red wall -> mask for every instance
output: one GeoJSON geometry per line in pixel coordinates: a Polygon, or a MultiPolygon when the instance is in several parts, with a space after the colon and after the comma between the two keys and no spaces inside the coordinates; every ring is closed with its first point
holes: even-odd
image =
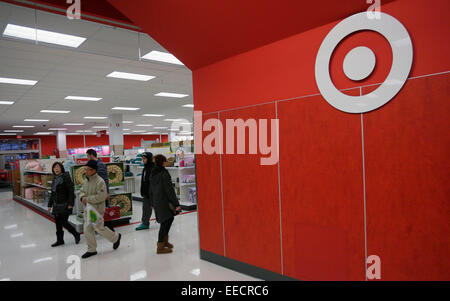
{"type": "MultiPolygon", "coordinates": [[[[66,143],[67,149],[74,148],[79,148],[84,147],[104,145],[109,145],[109,136],[105,135],[100,137],[93,135],[85,135],[85,145],[84,142],[83,136],[79,135],[67,135],[66,138],[66,143]]],[[[57,147],[56,136],[24,136],[24,138],[41,138],[41,152],[42,156],[49,156],[54,155],[54,151],[57,147]]],[[[129,149],[141,146],[141,139],[148,141],[159,139],[160,135],[124,135],[124,148],[129,149]]],[[[162,142],[168,142],[168,135],[162,135],[162,142]]]]}
{"type": "MultiPolygon", "coordinates": [[[[450,280],[450,202],[448,151],[450,147],[449,123],[450,69],[450,41],[446,38],[450,33],[450,20],[445,16],[450,7],[448,1],[398,0],[382,7],[382,11],[396,17],[407,29],[413,42],[414,60],[409,79],[401,91],[385,106],[365,114],[347,114],[333,108],[319,94],[314,75],[315,58],[321,42],[337,22],[309,31],[193,71],[195,110],[204,110],[203,121],[208,118],[278,118],[280,122],[279,139],[280,163],[273,166],[260,166],[258,155],[199,155],[197,161],[200,243],[201,249],[301,280],[365,280],[366,257],[376,255],[381,258],[381,280],[450,280]]],[[[330,69],[337,88],[357,88],[345,92],[355,96],[367,93],[375,87],[358,88],[383,81],[391,65],[392,55],[387,42],[376,33],[357,33],[344,40],[335,52],[330,69]],[[345,52],[358,45],[370,46],[377,56],[377,68],[369,79],[355,84],[345,79],[341,67],[345,52]]]]}

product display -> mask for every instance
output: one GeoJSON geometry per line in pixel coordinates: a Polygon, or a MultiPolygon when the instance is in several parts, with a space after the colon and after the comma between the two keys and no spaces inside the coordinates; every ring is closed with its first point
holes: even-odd
{"type": "Polygon", "coordinates": [[[120,216],[128,216],[132,214],[132,200],[131,193],[126,193],[128,194],[124,194],[112,195],[110,201],[110,205],[113,206],[119,206],[120,208],[120,216]]]}
{"type": "Polygon", "coordinates": [[[123,180],[123,164],[122,164],[110,163],[112,164],[107,164],[107,166],[109,181],[110,184],[114,184],[121,183],[123,180]]]}
{"type": "Polygon", "coordinates": [[[84,171],[84,167],[82,166],[74,166],[73,168],[73,172],[72,172],[74,180],[74,184],[77,185],[82,185],[82,184],[86,178],[85,175],[84,171]]]}

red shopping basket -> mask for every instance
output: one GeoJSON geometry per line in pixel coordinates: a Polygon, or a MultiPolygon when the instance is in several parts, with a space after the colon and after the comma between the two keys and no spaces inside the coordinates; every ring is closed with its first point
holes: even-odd
{"type": "Polygon", "coordinates": [[[120,207],[118,206],[110,206],[112,207],[107,207],[105,210],[104,217],[104,221],[109,221],[114,220],[120,218],[120,207]]]}

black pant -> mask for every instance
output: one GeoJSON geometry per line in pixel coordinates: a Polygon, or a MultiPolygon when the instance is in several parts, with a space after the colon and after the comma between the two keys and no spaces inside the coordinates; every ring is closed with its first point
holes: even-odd
{"type": "Polygon", "coordinates": [[[149,226],[150,220],[152,213],[152,205],[150,200],[148,197],[144,196],[143,198],[142,217],[141,221],[143,225],[149,226]]]}
{"type": "Polygon", "coordinates": [[[171,217],[171,218],[161,223],[160,229],[159,232],[158,241],[159,243],[164,242],[164,237],[169,234],[170,229],[172,224],[174,220],[174,217],[171,217]]]}
{"type": "Polygon", "coordinates": [[[76,236],[77,232],[73,226],[69,223],[68,222],[69,214],[58,214],[55,216],[56,232],[58,241],[63,241],[63,237],[64,233],[63,228],[64,227],[72,234],[76,236]]]}

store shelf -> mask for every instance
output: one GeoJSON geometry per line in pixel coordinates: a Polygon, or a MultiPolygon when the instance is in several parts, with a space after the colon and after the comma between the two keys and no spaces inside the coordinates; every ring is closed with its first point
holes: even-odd
{"type": "Polygon", "coordinates": [[[51,189],[50,187],[46,187],[41,185],[32,183],[28,183],[24,182],[25,185],[35,186],[36,187],[42,188],[47,190],[51,190],[51,189]]]}
{"type": "Polygon", "coordinates": [[[48,216],[53,217],[53,215],[52,214],[48,212],[48,207],[41,204],[38,204],[29,199],[24,198],[20,196],[14,196],[14,200],[15,199],[24,203],[25,203],[31,207],[32,207],[47,215],[48,216]]]}
{"type": "Polygon", "coordinates": [[[184,210],[193,210],[197,209],[197,205],[196,203],[186,202],[178,202],[180,203],[180,207],[184,210]]]}
{"type": "Polygon", "coordinates": [[[180,187],[187,186],[197,185],[196,184],[195,182],[191,183],[180,183],[180,187]]]}
{"type": "Polygon", "coordinates": [[[24,173],[30,173],[45,174],[53,174],[52,172],[40,171],[25,170],[24,173]]]}
{"type": "Polygon", "coordinates": [[[0,151],[0,155],[7,154],[22,154],[35,153],[39,153],[39,150],[13,150],[9,151],[0,151]]]}

